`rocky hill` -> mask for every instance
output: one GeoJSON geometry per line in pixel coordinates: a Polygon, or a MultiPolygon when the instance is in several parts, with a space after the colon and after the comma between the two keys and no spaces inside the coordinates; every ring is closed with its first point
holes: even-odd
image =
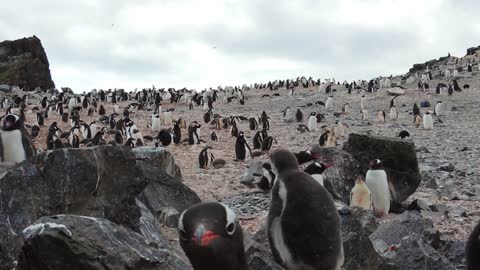
{"type": "Polygon", "coordinates": [[[47,56],[40,40],[35,36],[29,38],[25,38],[13,41],[4,41],[0,43],[0,84],[5,84],[11,86],[18,86],[26,91],[33,91],[37,86],[44,90],[50,89],[56,87],[51,77],[47,56]]]}

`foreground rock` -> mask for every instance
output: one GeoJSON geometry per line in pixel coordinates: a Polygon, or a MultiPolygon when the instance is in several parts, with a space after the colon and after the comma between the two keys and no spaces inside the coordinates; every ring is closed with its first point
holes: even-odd
{"type": "Polygon", "coordinates": [[[150,269],[175,270],[191,269],[169,245],[165,239],[161,245],[155,246],[148,246],[141,235],[122,226],[117,225],[107,220],[78,216],[66,216],[62,215],[42,218],[24,230],[23,235],[25,242],[22,247],[17,266],[17,270],[64,269],[150,269]]]}
{"type": "Polygon", "coordinates": [[[43,90],[54,88],[55,84],[52,80],[50,72],[48,59],[40,40],[35,36],[29,38],[25,38],[13,41],[5,41],[0,43],[0,84],[7,84],[11,86],[15,85],[20,87],[27,91],[33,91],[36,87],[40,87],[43,90]]]}
{"type": "MultiPolygon", "coordinates": [[[[138,160],[129,147],[100,146],[91,148],[77,149],[63,149],[41,153],[33,162],[24,162],[5,170],[0,178],[0,205],[9,206],[0,208],[0,231],[5,232],[0,235],[0,264],[10,270],[17,257],[21,243],[20,232],[43,216],[66,214],[89,216],[108,220],[138,232],[145,232],[145,237],[149,238],[151,234],[160,234],[155,220],[146,222],[147,217],[156,217],[157,207],[168,206],[180,211],[199,200],[195,193],[182,184],[180,180],[169,175],[159,166],[153,166],[145,160],[138,160]]],[[[160,149],[156,151],[158,161],[167,153],[160,149]]]]}

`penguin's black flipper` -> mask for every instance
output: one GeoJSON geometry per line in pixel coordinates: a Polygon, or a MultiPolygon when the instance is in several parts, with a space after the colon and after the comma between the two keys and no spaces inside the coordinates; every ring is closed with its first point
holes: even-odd
{"type": "Polygon", "coordinates": [[[23,128],[19,128],[22,138],[22,143],[26,156],[27,160],[36,154],[36,150],[34,147],[31,137],[25,127],[21,127],[23,128]]]}
{"type": "Polygon", "coordinates": [[[3,143],[2,136],[0,136],[0,161],[3,162],[4,162],[4,156],[3,143]]]}

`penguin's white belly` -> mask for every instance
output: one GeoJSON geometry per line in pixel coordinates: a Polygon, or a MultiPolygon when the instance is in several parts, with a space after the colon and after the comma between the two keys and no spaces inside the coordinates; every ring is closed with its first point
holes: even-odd
{"type": "Polygon", "coordinates": [[[390,192],[386,172],[383,170],[369,170],[366,175],[366,183],[371,193],[373,205],[376,213],[382,213],[387,216],[390,206],[390,192]]]}
{"type": "Polygon", "coordinates": [[[333,110],[333,99],[329,98],[328,100],[327,98],[326,105],[326,110],[333,110]]]}
{"type": "Polygon", "coordinates": [[[316,118],[314,117],[310,117],[308,121],[308,127],[309,131],[316,131],[316,118]]]}
{"type": "Polygon", "coordinates": [[[310,175],[322,186],[324,186],[324,184],[323,175],[321,174],[312,174],[314,175],[310,175]]]}
{"type": "Polygon", "coordinates": [[[152,117],[152,131],[155,132],[159,132],[160,130],[160,118],[154,117],[152,117]]]}
{"type": "Polygon", "coordinates": [[[441,104],[437,104],[435,108],[435,113],[438,117],[439,116],[442,114],[442,106],[441,104]]]}
{"type": "Polygon", "coordinates": [[[247,146],[246,145],[245,143],[245,151],[246,155],[245,153],[245,159],[250,159],[251,157],[250,152],[247,146]]]}
{"type": "Polygon", "coordinates": [[[3,148],[4,162],[21,162],[25,160],[26,156],[22,141],[22,133],[18,130],[11,131],[2,131],[1,134],[3,148]]]}
{"type": "Polygon", "coordinates": [[[423,123],[424,129],[433,129],[433,120],[431,116],[432,115],[425,115],[423,118],[423,123]]]}
{"type": "Polygon", "coordinates": [[[91,131],[92,137],[96,135],[97,131],[97,128],[95,124],[91,124],[93,125],[90,125],[90,129],[91,131]]]}

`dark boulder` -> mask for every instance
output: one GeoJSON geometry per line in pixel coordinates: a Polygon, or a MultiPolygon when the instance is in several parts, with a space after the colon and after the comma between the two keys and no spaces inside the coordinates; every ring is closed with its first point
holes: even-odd
{"type": "Polygon", "coordinates": [[[137,160],[143,161],[155,167],[160,167],[163,171],[171,176],[179,179],[182,177],[181,172],[179,166],[175,162],[175,160],[172,154],[163,148],[143,147],[131,149],[135,155],[137,160]]]}
{"type": "Polygon", "coordinates": [[[402,140],[394,138],[378,137],[356,134],[350,134],[348,141],[344,147],[347,152],[351,154],[358,163],[359,169],[364,176],[367,171],[370,161],[375,159],[379,159],[383,162],[388,178],[393,201],[400,203],[406,200],[409,196],[415,192],[421,182],[421,177],[418,166],[418,162],[415,149],[415,145],[412,141],[402,140]]]}
{"type": "Polygon", "coordinates": [[[24,243],[19,256],[17,270],[72,269],[138,269],[191,270],[190,266],[171,248],[166,240],[162,238],[162,244],[158,246],[147,245],[144,238],[139,234],[129,229],[106,220],[88,217],[60,215],[61,216],[43,217],[34,224],[23,230],[24,243]]]}
{"type": "Polygon", "coordinates": [[[5,41],[0,43],[0,84],[7,84],[11,86],[18,86],[22,88],[26,91],[33,91],[36,87],[40,87],[43,90],[54,88],[55,84],[52,80],[50,72],[48,59],[40,40],[35,36],[29,38],[25,38],[13,41],[5,41]]]}
{"type": "MultiPolygon", "coordinates": [[[[0,205],[9,205],[0,209],[0,231],[7,232],[0,234],[0,265],[4,265],[8,269],[12,269],[12,263],[16,258],[21,244],[19,237],[19,232],[43,216],[63,214],[89,216],[105,219],[124,226],[137,232],[148,231],[148,227],[157,226],[145,224],[145,216],[156,214],[153,206],[152,192],[158,192],[157,197],[165,200],[164,204],[183,209],[190,203],[198,201],[198,197],[179,180],[166,173],[160,165],[154,166],[150,164],[145,160],[137,160],[135,153],[128,147],[97,146],[99,147],[76,149],[62,149],[44,152],[34,157],[33,161],[25,161],[3,172],[0,176],[0,205]],[[174,196],[178,196],[177,201],[173,201],[174,196]],[[150,195],[144,197],[144,191],[150,195]],[[142,208],[141,201],[145,204],[142,208]]],[[[170,164],[167,157],[164,164],[170,164]]],[[[158,156],[168,152],[159,152],[158,156]]],[[[163,158],[157,157],[158,161],[163,158]]]]}

